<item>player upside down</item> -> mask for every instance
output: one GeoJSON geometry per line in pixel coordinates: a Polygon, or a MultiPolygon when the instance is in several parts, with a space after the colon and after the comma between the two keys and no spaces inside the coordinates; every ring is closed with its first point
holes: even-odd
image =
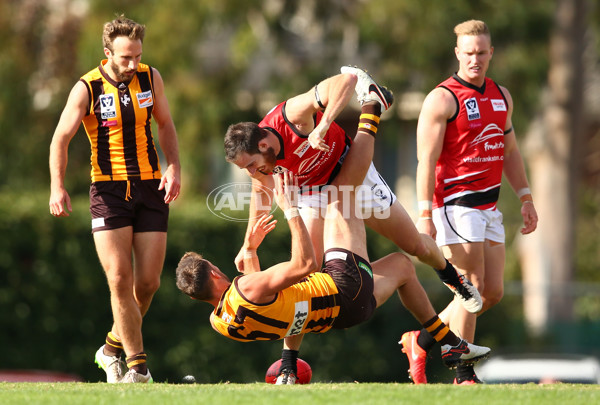
{"type": "MultiPolygon", "coordinates": [[[[289,170],[295,174],[302,189],[297,207],[312,240],[312,244],[318,264],[323,263],[325,217],[327,202],[321,188],[332,183],[340,171],[353,139],[335,122],[354,94],[360,104],[376,101],[380,104],[380,112],[388,111],[393,103],[393,93],[380,85],[364,70],[357,67],[343,66],[338,74],[321,81],[313,88],[278,104],[258,123],[244,122],[231,125],[225,135],[224,144],[226,159],[248,174],[252,180],[252,191],[250,200],[247,230],[242,247],[234,260],[237,270],[245,274],[245,257],[255,255],[255,250],[249,249],[247,240],[261,214],[270,214],[274,184],[273,173],[289,170]]],[[[371,211],[369,215],[363,217],[365,225],[392,242],[403,252],[434,268],[441,280],[454,293],[455,297],[469,312],[476,313],[481,309],[482,299],[477,289],[446,260],[429,235],[419,233],[412,220],[372,163],[362,183],[362,188],[356,204],[371,211]]],[[[292,367],[305,335],[292,335],[283,339],[282,364],[292,367]]],[[[381,114],[374,114],[369,106],[361,112],[359,127],[364,131],[377,134],[377,125],[370,125],[375,120],[379,121],[381,114]]]]}
{"type": "MultiPolygon", "coordinates": [[[[291,259],[261,271],[258,258],[255,253],[245,260],[245,274],[230,280],[218,267],[197,253],[189,252],[182,257],[176,271],[176,282],[179,289],[192,298],[210,303],[216,308],[210,315],[210,323],[218,333],[237,341],[276,340],[308,333],[323,333],[333,329],[343,329],[357,325],[369,319],[376,308],[384,303],[397,290],[403,303],[442,346],[442,358],[445,365],[451,368],[464,363],[474,363],[488,356],[491,349],[468,343],[455,335],[438,317],[416,276],[414,266],[406,256],[397,252],[371,263],[368,258],[364,222],[355,215],[355,190],[362,182],[372,160],[376,131],[365,130],[360,127],[341,170],[329,189],[324,239],[325,253],[325,267],[319,270],[309,234],[296,206],[297,179],[290,171],[275,175],[275,200],[284,213],[289,225],[292,240],[291,259]],[[349,186],[350,192],[339,192],[344,186],[349,186]]],[[[273,229],[276,223],[271,216],[263,216],[254,225],[248,237],[249,250],[255,252],[267,233],[273,229]]],[[[370,117],[369,128],[377,127],[382,107],[376,102],[366,102],[362,108],[362,114],[370,117]]],[[[296,361],[283,365],[277,383],[295,384],[296,361]]]]}

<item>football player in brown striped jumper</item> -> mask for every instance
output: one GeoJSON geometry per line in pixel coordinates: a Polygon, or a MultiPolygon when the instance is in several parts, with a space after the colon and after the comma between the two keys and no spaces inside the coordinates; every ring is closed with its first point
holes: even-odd
{"type": "Polygon", "coordinates": [[[160,277],[165,257],[169,204],[179,196],[181,184],[177,135],[165,94],[163,80],[156,68],[140,63],[145,26],[121,16],[104,25],[103,42],[106,58],[100,65],[83,76],[73,87],[54,133],[50,149],[51,193],[49,203],[50,213],[56,217],[67,217],[72,209],[69,195],[64,183],[68,157],[68,146],[82,121],[91,145],[91,176],[90,197],[91,227],[97,252],[108,282],[114,323],[106,338],[106,343],[96,351],[95,362],[107,373],[107,382],[153,382],[147,366],[142,337],[142,320],[160,284],[160,277]],[[159,142],[166,161],[166,169],[162,172],[151,126],[153,118],[156,122],[159,142]],[[125,375],[121,357],[124,352],[128,369],[125,375]]]}

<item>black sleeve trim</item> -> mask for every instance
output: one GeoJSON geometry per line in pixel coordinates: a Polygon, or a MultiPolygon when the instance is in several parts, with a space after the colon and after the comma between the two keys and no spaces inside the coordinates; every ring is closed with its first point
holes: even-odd
{"type": "Polygon", "coordinates": [[[83,80],[85,79],[80,79],[81,82],[85,85],[88,95],[88,109],[86,113],[86,116],[90,114],[93,110],[92,99],[92,95],[91,91],[90,86],[87,81],[83,80]]]}
{"type": "Polygon", "coordinates": [[[452,90],[445,86],[438,86],[450,92],[452,95],[455,101],[456,105],[456,110],[455,114],[452,117],[447,120],[447,122],[451,122],[455,120],[459,114],[460,108],[459,102],[457,97],[452,90]]]}
{"type": "Polygon", "coordinates": [[[320,107],[324,109],[327,108],[323,104],[320,98],[317,87],[319,86],[317,85],[316,84],[314,88],[315,90],[315,97],[317,102],[320,107]]]}

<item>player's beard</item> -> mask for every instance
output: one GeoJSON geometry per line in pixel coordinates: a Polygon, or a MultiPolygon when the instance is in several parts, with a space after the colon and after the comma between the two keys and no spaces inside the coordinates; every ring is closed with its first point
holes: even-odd
{"type": "MultiPolygon", "coordinates": [[[[272,147],[268,147],[266,151],[261,153],[267,165],[270,166],[270,171],[272,172],[275,166],[277,161],[277,157],[272,147]]],[[[261,170],[261,173],[266,175],[271,173],[263,173],[261,170]]]]}
{"type": "Polygon", "coordinates": [[[116,64],[112,61],[109,64],[109,68],[110,68],[117,78],[119,82],[125,82],[130,81],[133,77],[135,71],[128,72],[124,69],[122,69],[116,64]]]}

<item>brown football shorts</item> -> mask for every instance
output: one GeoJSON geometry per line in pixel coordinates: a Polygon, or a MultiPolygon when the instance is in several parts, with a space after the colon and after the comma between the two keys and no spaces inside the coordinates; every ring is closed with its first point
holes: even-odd
{"type": "Polygon", "coordinates": [[[90,187],[90,211],[92,218],[92,233],[99,231],[115,229],[132,226],[134,232],[166,232],[168,224],[169,205],[164,202],[165,190],[158,190],[160,179],[142,180],[136,179],[128,181],[103,181],[92,183],[90,187]]]}
{"type": "Polygon", "coordinates": [[[325,266],[321,271],[330,275],[338,288],[338,293],[336,300],[340,306],[340,312],[338,317],[334,321],[332,327],[336,329],[342,329],[351,327],[366,321],[371,317],[376,307],[376,301],[373,294],[374,290],[374,283],[370,263],[366,260],[345,249],[334,248],[336,249],[328,249],[325,253],[325,266]]]}

